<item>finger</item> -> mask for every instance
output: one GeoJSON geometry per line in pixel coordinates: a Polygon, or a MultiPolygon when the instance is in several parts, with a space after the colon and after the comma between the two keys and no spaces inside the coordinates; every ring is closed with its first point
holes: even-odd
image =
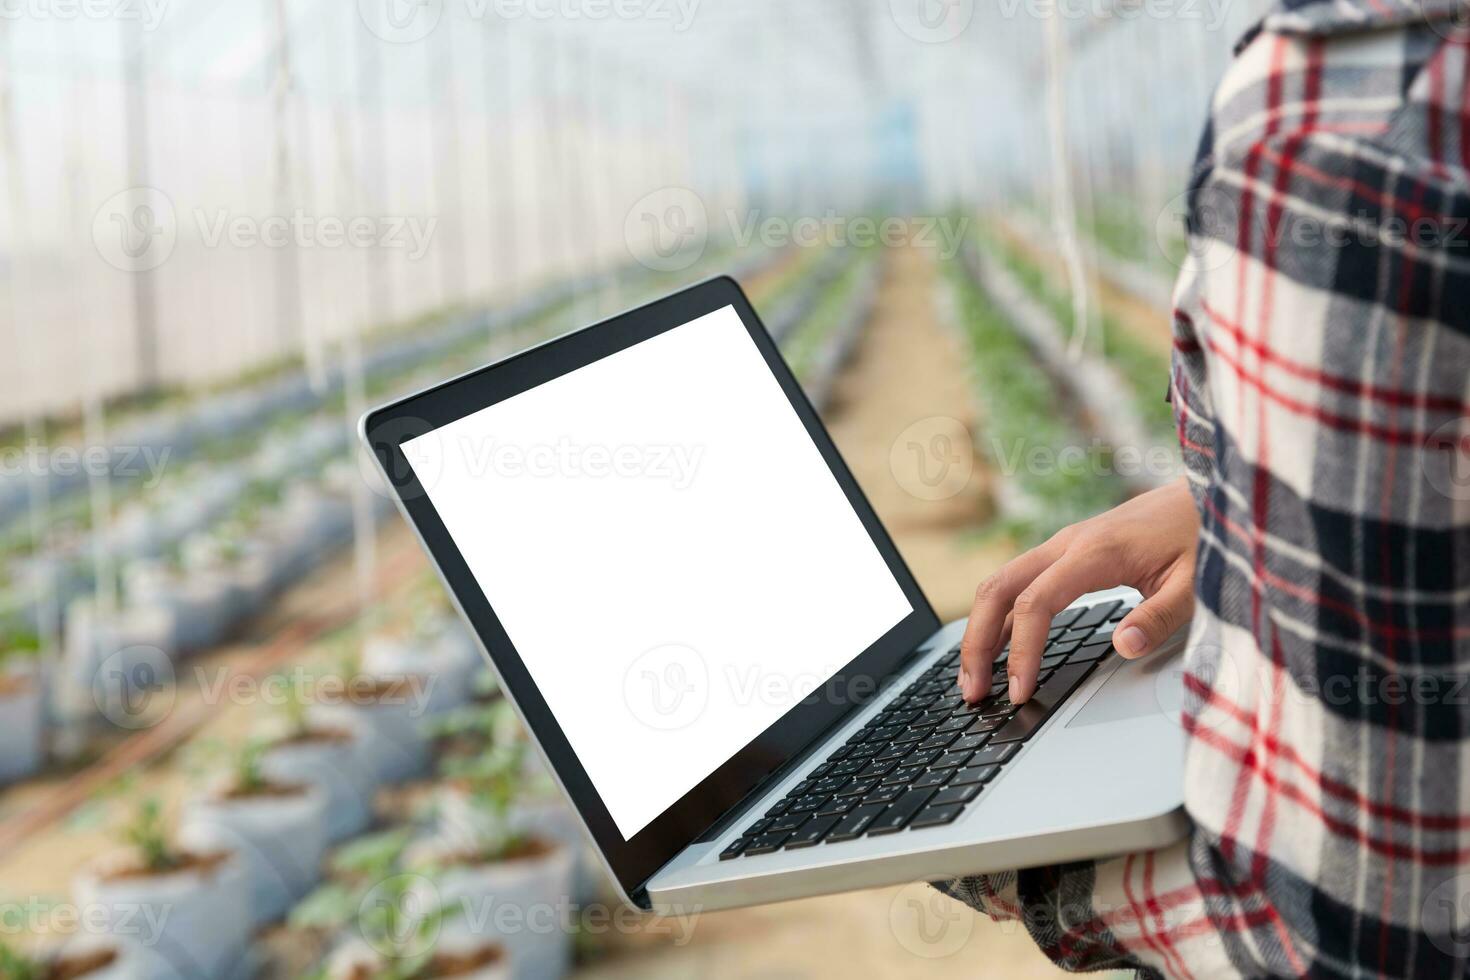
{"type": "Polygon", "coordinates": [[[995,662],[1000,657],[1002,649],[1011,637],[1013,622],[1012,614],[1007,612],[1001,631],[994,646],[987,651],[982,651],[980,666],[982,668],[974,684],[974,697],[969,699],[972,703],[977,702],[989,694],[993,685],[995,662]]]}
{"type": "Polygon", "coordinates": [[[1108,586],[1117,576],[1116,564],[1097,554],[1072,551],[1041,574],[1018,596],[1014,606],[1014,623],[1007,666],[1009,696],[1013,703],[1024,703],[1034,693],[1039,664],[1054,617],[1084,593],[1108,586]]]}
{"type": "Polygon", "coordinates": [[[983,696],[980,682],[983,675],[987,690],[991,664],[1000,644],[1000,636],[1007,616],[1015,599],[1061,552],[1060,546],[1049,541],[1008,563],[981,583],[977,589],[973,606],[961,644],[960,686],[967,700],[973,702],[983,696]]]}
{"type": "Polygon", "coordinates": [[[1130,659],[1140,657],[1155,649],[1187,623],[1194,612],[1193,573],[1180,570],[1171,575],[1154,595],[1146,599],[1124,618],[1114,633],[1113,644],[1120,654],[1130,659]]]}

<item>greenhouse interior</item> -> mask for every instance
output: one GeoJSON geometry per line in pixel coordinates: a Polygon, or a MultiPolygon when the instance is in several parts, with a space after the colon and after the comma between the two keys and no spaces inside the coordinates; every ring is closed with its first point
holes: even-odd
{"type": "Polygon", "coordinates": [[[918,883],[729,911],[645,915],[624,902],[357,434],[365,411],[715,275],[739,282],[941,618],[964,617],[983,576],[1062,526],[1170,479],[1180,465],[1169,406],[1170,293],[1184,247],[1182,196],[1214,86],[1264,2],[966,0],[261,0],[26,0],[0,17],[0,307],[10,354],[0,360],[0,731],[0,975],[7,977],[578,977],[1059,976],[1018,924],[995,924],[918,883]]]}

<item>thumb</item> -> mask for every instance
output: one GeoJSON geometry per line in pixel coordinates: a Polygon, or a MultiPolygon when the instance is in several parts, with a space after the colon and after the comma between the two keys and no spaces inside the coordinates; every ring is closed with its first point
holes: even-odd
{"type": "Polygon", "coordinates": [[[1113,646],[1126,658],[1137,658],[1155,649],[1189,621],[1193,611],[1193,576],[1181,570],[1170,577],[1154,595],[1146,599],[1124,618],[1115,631],[1113,638],[1113,646]]]}

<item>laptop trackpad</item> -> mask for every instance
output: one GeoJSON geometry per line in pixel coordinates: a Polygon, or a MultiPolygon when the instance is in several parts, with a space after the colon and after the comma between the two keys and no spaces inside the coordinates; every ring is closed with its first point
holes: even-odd
{"type": "Polygon", "coordinates": [[[1167,653],[1135,661],[1124,661],[1067,724],[1068,728],[1125,720],[1152,714],[1164,714],[1172,719],[1178,717],[1183,701],[1181,658],[1167,653]]]}

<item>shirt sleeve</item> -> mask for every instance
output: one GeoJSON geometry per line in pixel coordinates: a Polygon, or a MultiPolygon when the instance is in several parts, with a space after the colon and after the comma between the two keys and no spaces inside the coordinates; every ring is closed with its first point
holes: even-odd
{"type": "Polygon", "coordinates": [[[940,891],[995,918],[1020,921],[1050,959],[1068,970],[1132,969],[1149,976],[1461,976],[1470,941],[1470,784],[1462,761],[1470,749],[1470,700],[1464,682],[1470,639],[1470,131],[1465,127],[1470,34],[1410,3],[1288,3],[1253,33],[1220,86],[1191,190],[1189,260],[1175,295],[1171,401],[1201,523],[1194,618],[1184,661],[1185,806],[1193,827],[1185,840],[1158,849],[1101,860],[935,882],[940,891]]]}

